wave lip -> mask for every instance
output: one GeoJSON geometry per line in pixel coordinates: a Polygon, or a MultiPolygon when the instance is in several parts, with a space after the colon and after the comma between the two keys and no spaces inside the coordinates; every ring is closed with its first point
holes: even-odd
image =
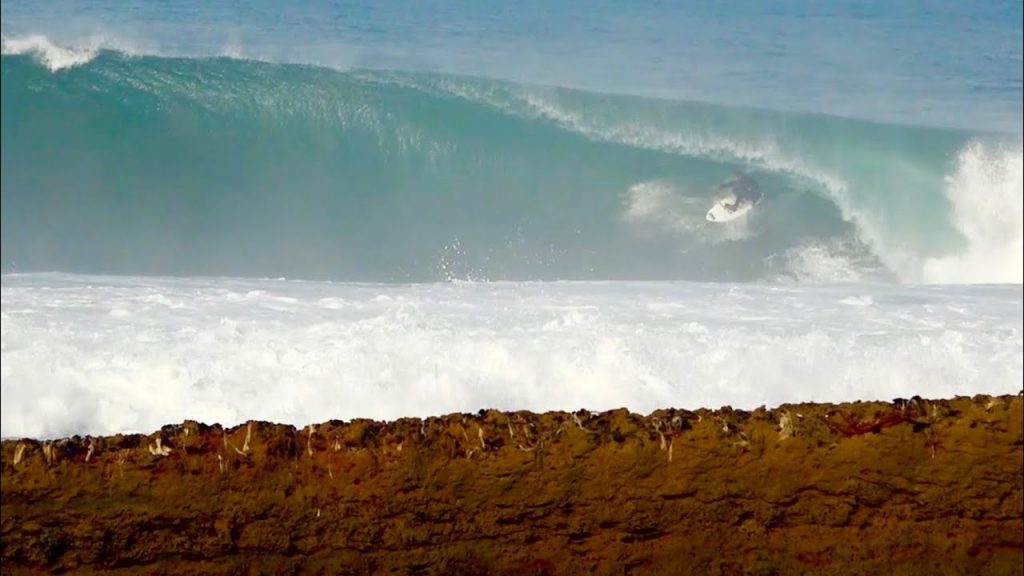
{"type": "Polygon", "coordinates": [[[81,47],[66,47],[55,44],[45,36],[40,34],[33,34],[25,36],[0,39],[3,55],[19,55],[26,54],[31,55],[50,71],[54,72],[86,64],[95,58],[103,46],[105,40],[101,37],[95,37],[81,47]]]}

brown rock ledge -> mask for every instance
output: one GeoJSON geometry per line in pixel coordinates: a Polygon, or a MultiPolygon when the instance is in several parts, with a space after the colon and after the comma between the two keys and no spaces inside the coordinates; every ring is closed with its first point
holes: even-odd
{"type": "Polygon", "coordinates": [[[255,421],[230,429],[188,422],[148,435],[74,438],[54,441],[12,440],[2,442],[2,573],[251,574],[1020,574],[1024,564],[1022,396],[783,406],[770,410],[661,410],[645,417],[622,410],[599,413],[506,413],[491,411],[418,420],[329,422],[304,429],[255,421]]]}

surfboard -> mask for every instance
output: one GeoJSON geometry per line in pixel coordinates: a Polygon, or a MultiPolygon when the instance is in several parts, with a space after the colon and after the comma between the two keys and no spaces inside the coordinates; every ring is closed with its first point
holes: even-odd
{"type": "Polygon", "coordinates": [[[722,223],[731,221],[746,215],[757,203],[744,203],[734,210],[730,211],[727,205],[731,206],[734,201],[734,197],[730,195],[719,199],[713,204],[706,214],[706,220],[710,222],[722,223]]]}

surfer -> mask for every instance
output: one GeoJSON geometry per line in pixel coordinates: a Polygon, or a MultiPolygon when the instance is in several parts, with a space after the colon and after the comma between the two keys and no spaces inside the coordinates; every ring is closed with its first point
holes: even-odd
{"type": "Polygon", "coordinates": [[[734,212],[742,206],[746,204],[755,205],[762,199],[762,193],[756,181],[738,170],[734,170],[730,179],[718,187],[720,189],[730,190],[732,197],[732,203],[722,203],[723,207],[730,212],[734,212]]]}

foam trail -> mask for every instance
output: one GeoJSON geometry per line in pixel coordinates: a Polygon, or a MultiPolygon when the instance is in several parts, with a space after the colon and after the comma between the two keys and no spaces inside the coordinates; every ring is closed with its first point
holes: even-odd
{"type": "Polygon", "coordinates": [[[695,200],[677,192],[671,182],[654,180],[641,182],[631,185],[623,196],[623,207],[622,218],[625,222],[637,225],[640,233],[663,231],[683,233],[692,233],[702,227],[699,206],[695,206],[695,200]]]}
{"type": "Polygon", "coordinates": [[[1019,142],[1016,147],[989,145],[974,141],[959,153],[956,171],[947,178],[946,194],[953,208],[953,222],[966,240],[966,248],[960,253],[944,257],[928,259],[924,264],[924,279],[932,283],[1024,283],[1024,192],[1023,164],[1024,150],[1019,142]]]}
{"type": "Polygon", "coordinates": [[[813,242],[787,250],[781,257],[784,271],[779,280],[786,279],[809,283],[849,283],[881,278],[885,276],[879,266],[873,266],[867,255],[858,253],[858,245],[848,239],[839,238],[828,242],[813,242]]]}
{"type": "Polygon", "coordinates": [[[740,218],[725,224],[709,224],[704,216],[709,206],[709,199],[684,193],[671,182],[663,180],[652,180],[633,184],[625,192],[622,199],[623,209],[621,217],[624,222],[632,226],[637,234],[644,237],[650,237],[660,233],[684,236],[690,241],[705,244],[715,244],[746,239],[753,234],[746,218],[740,218]]]}
{"type": "Polygon", "coordinates": [[[909,288],[877,285],[771,286],[688,283],[470,283],[407,285],[361,285],[259,280],[86,277],[48,274],[3,276],[0,342],[0,435],[51,436],[146,431],[186,419],[233,424],[254,418],[302,425],[334,418],[424,416],[483,408],[545,410],[629,408],[643,413],[663,407],[731,406],[744,408],[798,401],[836,401],[1019,391],[1022,374],[1022,305],[1019,287],[1006,286],[909,288]]]}

